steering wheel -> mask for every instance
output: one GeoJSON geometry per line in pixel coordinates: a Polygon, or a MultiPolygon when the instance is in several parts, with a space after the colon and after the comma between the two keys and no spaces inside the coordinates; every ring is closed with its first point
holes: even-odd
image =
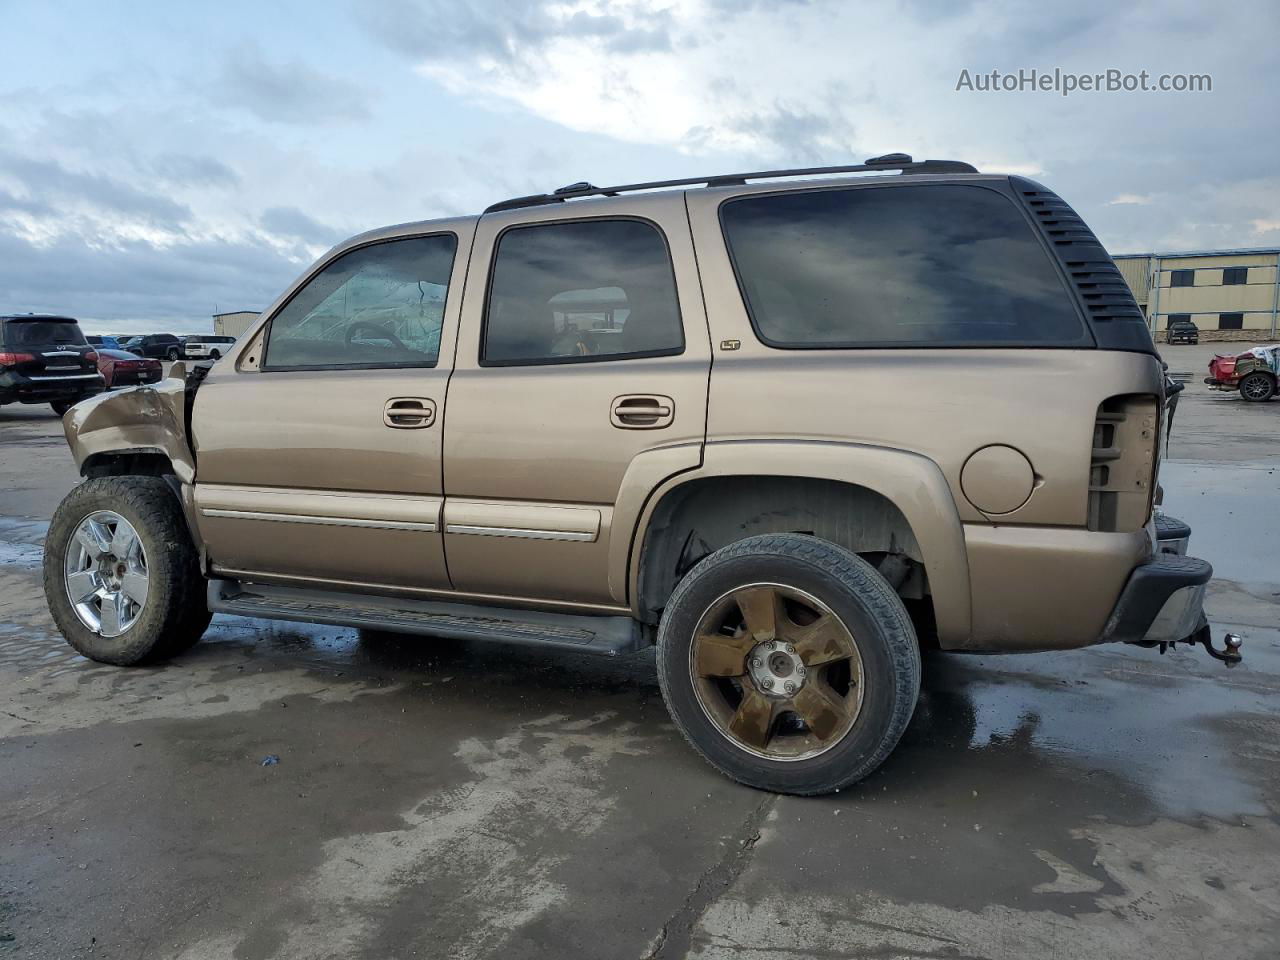
{"type": "Polygon", "coordinates": [[[369,331],[375,335],[372,339],[384,339],[393,344],[396,348],[407,352],[411,352],[405,343],[399,339],[391,329],[381,324],[365,320],[361,320],[349,325],[345,335],[346,345],[351,345],[358,331],[365,330],[369,331]]]}

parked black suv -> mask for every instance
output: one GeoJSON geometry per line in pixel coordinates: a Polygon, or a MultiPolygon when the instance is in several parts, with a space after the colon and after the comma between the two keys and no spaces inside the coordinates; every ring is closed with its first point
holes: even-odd
{"type": "Polygon", "coordinates": [[[141,356],[159,359],[176,360],[182,357],[183,345],[176,335],[169,334],[154,334],[132,338],[123,345],[123,349],[141,356]]]}
{"type": "Polygon", "coordinates": [[[97,369],[97,354],[87,342],[76,320],[68,317],[29,314],[25,315],[0,315],[0,403],[49,403],[60,416],[81,399],[98,394],[104,389],[104,381],[97,369]]]}
{"type": "Polygon", "coordinates": [[[1185,343],[1194,345],[1198,344],[1198,328],[1191,320],[1177,320],[1170,323],[1168,327],[1166,340],[1167,344],[1185,343]]]}

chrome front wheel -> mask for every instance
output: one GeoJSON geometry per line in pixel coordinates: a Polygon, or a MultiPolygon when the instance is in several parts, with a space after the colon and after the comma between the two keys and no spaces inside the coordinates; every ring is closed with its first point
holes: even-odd
{"type": "Polygon", "coordinates": [[[146,552],[137,531],[124,517],[110,510],[100,510],[85,516],[77,526],[65,554],[64,581],[67,597],[76,616],[87,629],[102,637],[117,637],[133,627],[146,608],[149,586],[146,552]]]}

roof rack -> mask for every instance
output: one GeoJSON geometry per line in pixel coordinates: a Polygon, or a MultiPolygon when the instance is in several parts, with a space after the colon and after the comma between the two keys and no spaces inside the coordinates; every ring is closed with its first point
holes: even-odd
{"type": "Polygon", "coordinates": [[[892,153],[866,160],[863,164],[760,171],[601,187],[585,182],[579,182],[560,188],[549,194],[538,194],[508,199],[491,205],[485,209],[484,213],[557,203],[570,199],[592,196],[615,196],[621,193],[662,188],[703,185],[707,187],[740,186],[751,180],[888,170],[899,170],[904,174],[967,174],[979,172],[971,165],[960,161],[938,160],[913,161],[912,157],[904,153],[892,153]]]}

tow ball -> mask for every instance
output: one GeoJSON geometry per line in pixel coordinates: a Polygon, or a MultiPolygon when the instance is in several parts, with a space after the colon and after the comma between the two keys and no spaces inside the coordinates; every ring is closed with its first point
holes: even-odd
{"type": "MultiPolygon", "coordinates": [[[[1223,636],[1223,649],[1214,647],[1210,625],[1205,624],[1190,639],[1190,643],[1200,643],[1211,657],[1223,662],[1228,667],[1234,666],[1242,661],[1242,638],[1238,635],[1228,632],[1223,636]]],[[[1161,643],[1159,651],[1163,654],[1166,646],[1171,644],[1161,643]]]]}
{"type": "Polygon", "coordinates": [[[1206,651],[1210,656],[1223,662],[1229,667],[1234,666],[1242,661],[1242,655],[1241,651],[1242,639],[1239,635],[1228,632],[1223,636],[1224,648],[1220,650],[1214,647],[1210,632],[1207,627],[1199,639],[1206,651]]]}

